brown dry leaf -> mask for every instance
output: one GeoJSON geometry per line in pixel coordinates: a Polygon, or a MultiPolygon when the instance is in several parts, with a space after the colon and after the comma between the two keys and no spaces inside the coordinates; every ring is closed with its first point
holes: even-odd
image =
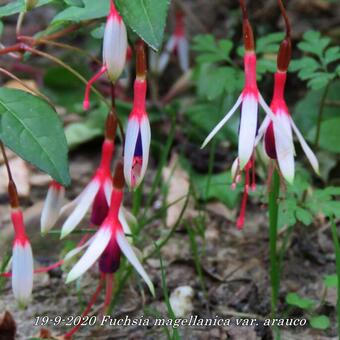
{"type": "MultiPolygon", "coordinates": [[[[16,185],[19,196],[24,197],[28,197],[30,192],[30,170],[25,161],[18,157],[16,157],[9,160],[9,163],[14,181],[16,185]]],[[[7,170],[5,164],[0,167],[0,176],[3,180],[0,183],[0,193],[7,193],[7,189],[8,179],[7,170]]]]}
{"type": "Polygon", "coordinates": [[[22,79],[21,81],[22,83],[19,82],[15,80],[9,80],[4,86],[9,88],[21,90],[28,92],[34,95],[35,94],[37,93],[33,92],[36,91],[36,92],[38,91],[38,87],[36,82],[33,80],[26,79],[22,79]],[[30,89],[34,90],[34,91],[31,91],[30,89]],[[25,84],[26,86],[22,85],[25,84]]]}
{"type": "Polygon", "coordinates": [[[7,311],[5,311],[5,313],[1,316],[0,323],[0,340],[10,340],[15,339],[16,329],[16,324],[14,319],[11,314],[7,311]]]}
{"type": "Polygon", "coordinates": [[[206,207],[207,209],[208,210],[216,214],[225,218],[226,220],[231,221],[235,221],[236,210],[234,209],[228,209],[223,203],[219,202],[209,202],[206,207]]]}
{"type": "MultiPolygon", "coordinates": [[[[167,205],[170,205],[167,211],[166,225],[170,228],[174,226],[177,221],[180,214],[185,204],[187,196],[189,192],[189,177],[186,171],[179,165],[178,158],[178,154],[173,154],[168,167],[164,167],[162,175],[164,182],[168,183],[167,205]],[[173,202],[177,202],[173,204],[173,202]]],[[[193,207],[193,203],[190,198],[186,210],[183,215],[182,220],[190,216],[194,215],[193,207]]]]}

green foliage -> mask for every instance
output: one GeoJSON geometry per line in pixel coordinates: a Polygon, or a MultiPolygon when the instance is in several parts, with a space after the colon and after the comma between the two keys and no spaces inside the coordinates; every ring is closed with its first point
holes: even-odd
{"type": "Polygon", "coordinates": [[[205,201],[214,200],[212,199],[218,200],[222,202],[227,206],[231,208],[235,207],[239,200],[239,189],[232,190],[231,187],[232,180],[230,172],[223,173],[210,175],[203,175],[192,173],[191,179],[192,179],[194,187],[199,195],[199,198],[205,201]],[[207,189],[207,183],[209,181],[208,191],[207,189]]]}
{"type": "Polygon", "coordinates": [[[328,317],[325,315],[318,315],[311,317],[309,320],[311,327],[317,329],[324,330],[328,329],[330,325],[330,321],[328,317]]]}
{"type": "Polygon", "coordinates": [[[55,180],[64,185],[68,185],[70,181],[68,166],[67,154],[68,150],[62,124],[55,110],[46,102],[40,98],[23,91],[5,88],[0,88],[0,139],[11,149],[24,159],[52,176],[55,180]]]}
{"type": "Polygon", "coordinates": [[[97,1],[89,0],[82,0],[82,6],[72,5],[68,7],[64,10],[57,14],[55,18],[53,19],[52,24],[61,21],[65,21],[80,22],[86,20],[101,18],[107,16],[109,9],[109,1],[103,0],[95,0],[97,1]]]}
{"type": "Polygon", "coordinates": [[[132,30],[136,33],[152,48],[157,51],[162,43],[168,9],[170,1],[168,0],[131,0],[127,1],[123,0],[116,0],[117,6],[123,18],[125,23],[129,25],[132,30]]]}
{"type": "MultiPolygon", "coordinates": [[[[148,44],[157,51],[162,43],[169,3],[169,0],[133,0],[125,1],[117,0],[116,4],[126,24],[148,44]]],[[[81,22],[80,21],[102,18],[107,16],[109,9],[109,1],[103,0],[99,0],[95,1],[91,0],[82,0],[82,4],[80,6],[79,1],[66,2],[70,5],[65,9],[56,15],[51,24],[63,21],[81,22]]]]}
{"type": "Polygon", "coordinates": [[[328,288],[330,288],[337,287],[338,283],[338,279],[336,274],[332,275],[326,275],[324,278],[324,285],[328,288]]]}
{"type": "Polygon", "coordinates": [[[293,185],[288,186],[285,196],[280,205],[279,210],[279,226],[282,227],[286,225],[289,226],[293,226],[298,221],[307,226],[312,223],[315,215],[323,214],[325,217],[340,216],[340,202],[335,199],[336,197],[340,195],[340,187],[334,187],[330,186],[322,189],[316,189],[312,190],[310,187],[310,178],[307,173],[298,171],[293,185]]]}
{"type": "Polygon", "coordinates": [[[196,60],[199,63],[206,63],[225,62],[227,61],[231,63],[231,59],[230,54],[233,48],[233,42],[228,39],[222,39],[218,41],[210,34],[205,34],[203,35],[198,35],[194,37],[192,49],[198,53],[196,60]]]}
{"type": "Polygon", "coordinates": [[[312,309],[316,304],[316,301],[306,298],[302,298],[301,296],[296,293],[288,293],[286,296],[286,303],[289,305],[301,308],[301,309],[308,310],[312,309]]]}
{"type": "Polygon", "coordinates": [[[339,76],[336,69],[335,71],[331,64],[340,59],[340,46],[329,47],[331,42],[330,38],[321,36],[320,32],[316,31],[307,31],[303,36],[303,41],[298,44],[299,49],[308,55],[297,60],[293,60],[290,67],[290,71],[297,72],[300,79],[307,82],[308,87],[312,89],[317,89],[325,87],[332,80],[339,76]]]}
{"type": "MultiPolygon", "coordinates": [[[[12,1],[6,5],[1,6],[0,9],[0,18],[8,16],[22,12],[24,12],[26,8],[25,4],[25,0],[15,0],[17,1],[12,1]]],[[[39,0],[36,6],[34,7],[39,7],[50,3],[56,0],[39,0]]]]}

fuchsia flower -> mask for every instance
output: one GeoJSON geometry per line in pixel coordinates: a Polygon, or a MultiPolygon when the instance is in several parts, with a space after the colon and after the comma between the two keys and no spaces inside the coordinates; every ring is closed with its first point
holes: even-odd
{"type": "Polygon", "coordinates": [[[76,199],[63,208],[64,210],[69,208],[69,206],[76,207],[63,224],[61,232],[61,238],[63,238],[70,233],[71,233],[84,217],[93,203],[91,221],[96,224],[102,221],[106,216],[108,204],[110,200],[112,188],[111,165],[114,148],[114,141],[110,139],[106,138],[103,143],[102,148],[102,155],[101,162],[90,182],[84,189],[76,199]]]}
{"type": "Polygon", "coordinates": [[[11,217],[15,233],[15,237],[13,246],[12,267],[12,287],[15,299],[18,301],[19,305],[23,307],[27,305],[30,301],[33,287],[33,276],[34,272],[33,265],[33,256],[31,246],[25,230],[22,211],[18,208],[14,208],[11,212],[11,217]]]}
{"type": "Polygon", "coordinates": [[[160,56],[158,63],[158,72],[162,73],[166,67],[169,61],[170,55],[173,51],[177,52],[180,67],[183,72],[187,72],[189,69],[189,45],[185,33],[184,17],[184,13],[180,11],[177,11],[176,14],[175,28],[174,32],[171,36],[166,45],[164,52],[160,56]]]}
{"type": "Polygon", "coordinates": [[[256,146],[259,134],[257,130],[258,124],[258,106],[260,105],[268,116],[275,122],[276,118],[266,103],[258,90],[256,76],[256,55],[254,49],[255,46],[252,29],[249,21],[246,9],[241,2],[241,6],[243,13],[243,36],[245,49],[244,62],[245,82],[243,90],[241,94],[232,108],[225,116],[215,127],[203,142],[202,147],[205,147],[223,126],[232,116],[241,104],[241,115],[239,128],[238,155],[232,166],[233,189],[240,179],[242,170],[245,172],[245,182],[240,214],[236,224],[239,229],[243,228],[246,206],[250,183],[250,173],[252,170],[252,182],[251,186],[254,191],[256,187],[255,180],[255,161],[254,150],[256,146]]]}
{"type": "Polygon", "coordinates": [[[146,93],[147,89],[146,74],[146,65],[144,47],[143,43],[141,42],[137,44],[137,76],[134,85],[134,98],[133,107],[128,119],[128,123],[126,131],[126,136],[124,148],[124,174],[126,182],[130,188],[135,189],[140,184],[144,177],[148,164],[151,135],[149,120],[146,110],[146,93]]]}
{"type": "Polygon", "coordinates": [[[260,104],[266,113],[275,120],[275,118],[258,90],[256,78],[256,56],[254,50],[253,34],[248,19],[244,19],[244,33],[245,47],[246,47],[244,59],[245,81],[244,89],[234,105],[231,109],[225,116],[215,127],[203,142],[202,147],[205,147],[223,126],[232,116],[241,104],[241,116],[239,129],[238,152],[238,165],[240,170],[243,170],[252,157],[255,146],[255,140],[257,132],[258,118],[258,105],[260,104]]]}
{"type": "MultiPolygon", "coordinates": [[[[119,267],[121,252],[126,256],[129,261],[140,275],[145,281],[154,296],[154,287],[151,281],[134,252],[125,235],[123,227],[120,221],[119,214],[122,205],[124,180],[123,173],[123,167],[121,163],[118,163],[116,168],[110,205],[108,214],[99,229],[86,245],[88,248],[81,258],[72,269],[67,276],[67,283],[76,279],[86,272],[98,259],[99,261],[99,267],[102,273],[107,274],[113,274],[119,267]]],[[[72,253],[67,255],[65,260],[74,255],[76,251],[72,251],[72,253]]]]}
{"type": "Polygon", "coordinates": [[[41,218],[41,233],[44,234],[50,230],[55,224],[59,217],[59,214],[63,204],[64,203],[65,189],[62,185],[53,180],[50,184],[42,211],[41,218]]]}
{"type": "Polygon", "coordinates": [[[302,148],[305,153],[315,172],[319,175],[319,167],[317,158],[310,148],[292,119],[285,101],[284,94],[287,71],[290,59],[290,38],[286,37],[284,41],[282,42],[278,56],[278,69],[274,76],[274,85],[273,98],[270,106],[277,119],[274,123],[267,116],[260,128],[262,134],[265,130],[264,141],[264,148],[268,156],[273,159],[277,160],[281,174],[289,183],[293,183],[295,171],[294,158],[295,153],[292,130],[294,131],[300,143],[302,148]],[[282,131],[286,132],[283,135],[282,131]]]}
{"type": "Polygon", "coordinates": [[[88,109],[90,105],[89,96],[92,84],[102,76],[106,71],[112,83],[115,83],[121,74],[124,68],[128,51],[127,33],[125,25],[120,15],[116,9],[113,0],[110,0],[110,11],[108,15],[103,38],[103,65],[97,74],[94,75],[88,82],[85,92],[85,96],[83,104],[84,109],[88,109]]]}

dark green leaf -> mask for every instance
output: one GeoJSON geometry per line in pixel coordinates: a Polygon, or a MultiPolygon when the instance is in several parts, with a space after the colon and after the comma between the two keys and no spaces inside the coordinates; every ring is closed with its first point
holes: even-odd
{"type": "Polygon", "coordinates": [[[109,1],[105,0],[95,0],[97,1],[89,0],[83,0],[83,6],[81,7],[75,6],[71,6],[56,15],[56,16],[51,23],[55,23],[61,21],[67,21],[78,22],[86,20],[90,20],[105,17],[107,16],[109,9],[109,1]]]}
{"type": "MultiPolygon", "coordinates": [[[[165,26],[169,4],[169,0],[116,0],[116,3],[125,23],[129,25],[134,32],[138,34],[141,38],[155,50],[159,49],[162,43],[165,26]]],[[[96,4],[96,1],[90,0],[92,2],[96,4]]]]}
{"type": "MultiPolygon", "coordinates": [[[[332,152],[339,153],[340,153],[340,136],[339,131],[340,121],[340,117],[334,117],[336,118],[331,118],[326,120],[322,122],[321,126],[320,135],[319,145],[324,149],[332,152]]],[[[309,136],[311,137],[315,136],[316,131],[316,127],[314,127],[310,132],[309,136]]]]}
{"type": "Polygon", "coordinates": [[[57,181],[64,185],[68,185],[70,182],[67,157],[67,146],[62,124],[57,114],[52,107],[40,98],[23,91],[5,88],[0,88],[0,137],[3,143],[23,158],[49,174],[57,181]]]}

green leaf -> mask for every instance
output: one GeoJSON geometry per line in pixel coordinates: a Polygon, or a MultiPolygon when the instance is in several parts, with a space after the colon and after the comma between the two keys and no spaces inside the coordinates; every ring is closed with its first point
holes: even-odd
{"type": "Polygon", "coordinates": [[[198,63],[211,62],[209,63],[231,61],[230,56],[231,51],[233,47],[233,42],[228,39],[222,39],[217,42],[213,36],[208,34],[203,35],[199,35],[195,37],[192,49],[200,53],[199,54],[196,59],[198,63]]]}
{"type": "Polygon", "coordinates": [[[315,301],[314,301],[310,299],[300,297],[297,293],[288,293],[286,296],[286,303],[290,305],[298,307],[302,309],[306,309],[307,310],[313,308],[315,305],[315,301]]]}
{"type": "Polygon", "coordinates": [[[321,36],[320,32],[316,31],[307,31],[303,36],[304,40],[297,45],[300,49],[300,50],[314,54],[321,58],[325,49],[329,44],[331,40],[327,37],[321,37],[321,36]]]}
{"type": "Polygon", "coordinates": [[[46,102],[40,98],[23,91],[19,90],[4,88],[0,88],[0,139],[11,149],[21,157],[52,176],[55,180],[64,185],[68,185],[70,181],[67,156],[67,146],[62,124],[55,110],[46,102]]]}
{"type": "MultiPolygon", "coordinates": [[[[18,0],[13,2],[13,1],[6,5],[0,7],[0,18],[3,17],[9,16],[15,14],[25,11],[25,0],[18,0]]],[[[55,0],[39,0],[36,6],[34,7],[39,7],[50,3],[55,0]]]]}
{"type": "MultiPolygon", "coordinates": [[[[293,118],[296,124],[308,140],[313,143],[315,138],[315,129],[319,109],[324,89],[319,90],[312,90],[307,93],[297,104],[294,109],[293,114],[293,118]],[[312,135],[311,130],[314,130],[312,135]]],[[[327,100],[333,101],[334,100],[338,100],[339,96],[340,86],[340,81],[334,81],[329,88],[329,91],[327,96],[327,100]]],[[[324,120],[339,116],[339,109],[336,107],[325,105],[323,110],[323,114],[324,120]]]]}
{"type": "Polygon", "coordinates": [[[301,221],[303,224],[307,226],[311,224],[313,220],[313,216],[312,215],[308,210],[298,207],[297,206],[296,212],[295,212],[297,220],[301,221]]]}
{"type": "MultiPolygon", "coordinates": [[[[319,146],[328,151],[334,152],[336,153],[340,153],[340,136],[339,131],[340,121],[340,117],[334,117],[336,118],[331,118],[323,121],[321,125],[320,135],[319,146]]],[[[314,127],[310,132],[309,137],[315,136],[316,131],[316,127],[314,127]]]]}
{"type": "Polygon", "coordinates": [[[328,317],[325,315],[318,315],[310,318],[309,320],[311,327],[317,329],[324,330],[328,329],[330,325],[330,321],[328,317]]]}
{"type": "Polygon", "coordinates": [[[95,0],[97,1],[89,0],[83,0],[83,6],[81,7],[75,6],[71,6],[62,11],[53,18],[52,24],[61,21],[65,21],[78,22],[86,20],[90,20],[99,18],[106,17],[109,11],[109,1],[105,0],[95,0]]]}
{"type": "Polygon", "coordinates": [[[328,64],[337,60],[340,59],[340,47],[338,46],[334,46],[336,47],[331,47],[326,50],[324,60],[326,64],[328,64]]]}
{"type": "Polygon", "coordinates": [[[196,189],[199,194],[201,199],[206,200],[210,200],[214,199],[223,202],[227,207],[231,208],[235,207],[238,202],[240,192],[236,189],[231,191],[230,185],[231,187],[232,180],[230,172],[215,174],[210,177],[207,175],[193,174],[191,178],[196,189]],[[207,184],[209,180],[209,186],[207,191],[207,184]]]}
{"type": "MultiPolygon", "coordinates": [[[[152,48],[157,51],[162,43],[166,21],[169,4],[169,0],[116,0],[117,6],[123,18],[125,23],[129,25],[132,30],[136,33],[152,48]]],[[[98,6],[96,1],[90,0],[92,2],[97,6],[98,6]]]]}
{"type": "Polygon", "coordinates": [[[307,85],[312,89],[316,90],[327,86],[327,85],[335,76],[334,74],[322,72],[317,72],[312,75],[313,79],[309,80],[307,85]]]}
{"type": "Polygon", "coordinates": [[[256,52],[260,54],[261,53],[277,53],[278,51],[280,42],[282,41],[284,37],[284,33],[280,32],[274,32],[258,39],[257,38],[256,45],[256,52]]]}
{"type": "Polygon", "coordinates": [[[338,284],[338,279],[336,274],[332,275],[327,275],[325,276],[323,281],[324,281],[325,286],[328,288],[336,288],[338,284]]]}

